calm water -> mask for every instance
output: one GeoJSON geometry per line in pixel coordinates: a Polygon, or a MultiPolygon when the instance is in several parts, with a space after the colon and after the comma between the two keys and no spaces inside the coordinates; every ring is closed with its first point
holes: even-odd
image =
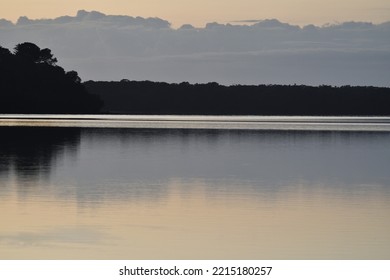
{"type": "MultiPolygon", "coordinates": [[[[225,125],[224,129],[160,129],[162,123],[140,128],[110,128],[63,127],[63,122],[56,120],[39,120],[38,126],[47,123],[50,127],[14,125],[28,120],[13,120],[11,124],[8,119],[0,128],[0,259],[390,259],[390,133],[385,131],[340,131],[336,121],[331,124],[335,129],[329,131],[301,130],[231,130],[225,125]]],[[[344,121],[341,125],[355,125],[344,121]]]]}

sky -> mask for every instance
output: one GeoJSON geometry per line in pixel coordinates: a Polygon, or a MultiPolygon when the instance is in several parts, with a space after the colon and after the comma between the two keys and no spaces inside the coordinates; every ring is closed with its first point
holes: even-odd
{"type": "Polygon", "coordinates": [[[79,9],[96,10],[108,14],[125,15],[147,17],[158,17],[170,21],[173,27],[179,27],[183,24],[188,23],[201,28],[208,22],[216,21],[222,23],[244,20],[277,18],[282,21],[300,25],[310,24],[322,25],[328,23],[351,21],[367,21],[378,23],[389,20],[390,8],[390,1],[386,0],[281,0],[189,0],[73,0],[1,0],[0,18],[5,18],[14,22],[21,16],[26,16],[33,19],[42,18],[53,18],[65,15],[74,15],[79,9]]]}
{"type": "Polygon", "coordinates": [[[268,84],[349,85],[390,86],[388,75],[390,71],[390,1],[386,0],[293,0],[199,0],[195,1],[183,0],[71,0],[0,0],[0,46],[12,49],[20,42],[32,42],[43,48],[50,48],[61,66],[67,71],[76,70],[83,80],[119,80],[124,79],[198,83],[217,82],[221,84],[268,84]],[[192,24],[186,28],[181,28],[183,24],[192,24]]]}

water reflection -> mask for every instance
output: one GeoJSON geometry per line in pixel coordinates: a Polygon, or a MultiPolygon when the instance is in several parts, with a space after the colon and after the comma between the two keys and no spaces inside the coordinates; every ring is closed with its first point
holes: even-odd
{"type": "Polygon", "coordinates": [[[172,258],[233,258],[280,258],[388,258],[390,250],[390,177],[387,170],[390,165],[390,133],[253,131],[128,129],[26,128],[0,128],[2,137],[0,141],[0,213],[3,226],[0,230],[0,258],[172,258]]]}
{"type": "MultiPolygon", "coordinates": [[[[184,181],[201,180],[208,182],[228,182],[236,188],[231,182],[236,182],[240,189],[253,188],[260,192],[276,192],[285,187],[300,184],[314,185],[318,184],[345,190],[346,194],[359,186],[376,185],[389,187],[389,177],[386,170],[389,165],[390,150],[388,148],[390,134],[370,133],[266,132],[209,131],[139,130],[84,130],[82,135],[83,141],[82,152],[77,163],[69,170],[65,170],[57,176],[70,177],[77,172],[77,182],[83,182],[83,192],[89,191],[113,195],[104,191],[107,184],[113,185],[122,195],[129,191],[128,185],[142,185],[141,189],[133,190],[138,193],[146,192],[145,196],[149,197],[151,193],[157,194],[170,180],[178,178],[184,181]]],[[[210,192],[216,191],[213,187],[210,192]]]]}
{"type": "MultiPolygon", "coordinates": [[[[335,189],[348,195],[359,192],[359,188],[371,186],[389,188],[390,184],[387,169],[390,162],[389,133],[325,132],[247,131],[129,129],[89,129],[67,128],[1,128],[0,152],[1,156],[0,175],[3,179],[8,178],[14,173],[19,185],[49,184],[63,187],[50,190],[61,195],[68,195],[72,193],[64,190],[68,187],[75,191],[78,200],[90,200],[141,198],[151,199],[166,194],[166,185],[173,180],[188,182],[197,181],[206,184],[214,183],[235,192],[243,192],[247,189],[263,193],[275,193],[294,185],[319,185],[335,189]]],[[[220,191],[214,187],[207,190],[210,194],[220,191]]]]}
{"type": "Polygon", "coordinates": [[[39,127],[35,128],[29,127],[0,127],[0,151],[1,159],[0,172],[9,172],[12,168],[17,172],[19,176],[36,176],[48,174],[51,168],[56,162],[56,158],[60,155],[65,153],[76,153],[80,139],[80,130],[75,128],[47,128],[39,127]]]}

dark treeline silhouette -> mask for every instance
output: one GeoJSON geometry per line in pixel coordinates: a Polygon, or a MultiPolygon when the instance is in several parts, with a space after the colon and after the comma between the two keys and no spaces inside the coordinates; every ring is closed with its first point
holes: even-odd
{"type": "Polygon", "coordinates": [[[162,114],[219,115],[364,115],[390,115],[390,88],[345,86],[340,87],[324,86],[317,87],[300,85],[259,85],[255,86],[245,85],[224,86],[214,82],[205,84],[190,84],[186,82],[178,84],[172,84],[160,82],[123,80],[119,82],[98,82],[90,81],[82,83],[76,71],[67,72],[56,64],[57,60],[48,48],[42,49],[32,43],[23,43],[17,45],[12,52],[0,46],[0,113],[89,113],[162,114]]]}
{"type": "Polygon", "coordinates": [[[344,116],[359,115],[365,116],[380,115],[390,115],[390,88],[355,86],[344,86],[340,87],[324,86],[317,87],[300,85],[259,85],[255,86],[243,85],[224,86],[216,83],[200,84],[190,84],[186,82],[178,84],[172,84],[160,82],[122,80],[118,82],[99,82],[89,81],[84,83],[88,91],[99,96],[104,102],[103,111],[107,113],[142,114],[177,114],[222,115],[312,115],[316,116],[327,115],[344,116]]]}
{"type": "Polygon", "coordinates": [[[56,65],[57,60],[48,48],[41,49],[35,44],[26,42],[19,44],[15,47],[13,52],[0,46],[0,113],[93,113],[97,112],[101,106],[101,101],[95,96],[88,93],[82,84],[77,72],[73,71],[66,72],[61,66],[56,65]]]}

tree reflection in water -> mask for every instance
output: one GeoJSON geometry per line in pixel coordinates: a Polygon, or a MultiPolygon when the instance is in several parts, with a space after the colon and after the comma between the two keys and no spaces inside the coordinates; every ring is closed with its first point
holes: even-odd
{"type": "Polygon", "coordinates": [[[75,155],[77,153],[80,141],[80,128],[63,128],[41,127],[0,127],[0,155],[1,159],[0,164],[0,177],[8,175],[12,172],[16,173],[18,179],[25,180],[33,180],[39,178],[47,178],[50,174],[51,168],[56,165],[57,158],[65,154],[75,155]]]}

